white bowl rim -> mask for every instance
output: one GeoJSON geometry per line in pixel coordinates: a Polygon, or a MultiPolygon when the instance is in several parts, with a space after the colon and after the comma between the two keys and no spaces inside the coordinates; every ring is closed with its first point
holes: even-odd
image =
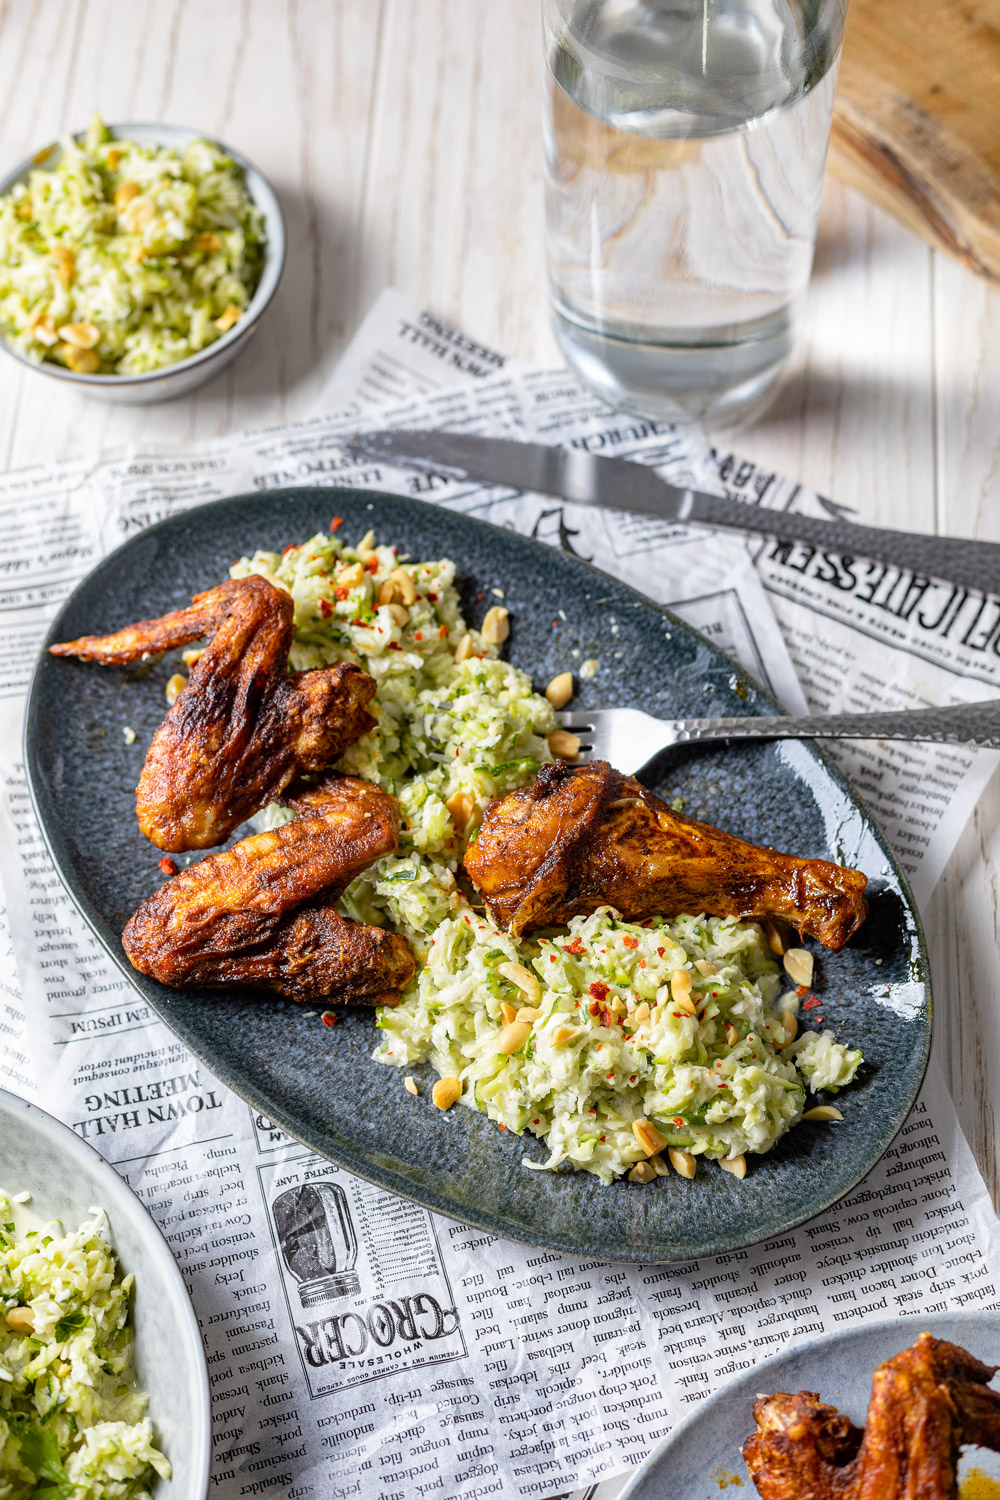
{"type": "Polygon", "coordinates": [[[192,1497],[206,1497],[209,1486],[212,1451],[212,1421],[210,1389],[202,1334],[183,1276],[162,1232],[149,1211],[130,1187],[94,1147],[77,1135],[71,1128],[37,1105],[5,1089],[0,1088],[0,1117],[4,1113],[21,1115],[51,1141],[54,1150],[79,1161],[101,1182],[108,1182],[109,1194],[120,1193],[132,1199],[133,1204],[150,1223],[150,1252],[158,1263],[158,1270],[173,1282],[178,1293],[189,1340],[199,1352],[197,1403],[201,1408],[206,1439],[196,1456],[192,1497]]]}
{"type": "MultiPolygon", "coordinates": [[[[250,195],[258,207],[267,207],[279,231],[277,236],[268,235],[260,281],[244,314],[231,330],[198,352],[154,370],[132,374],[85,374],[72,371],[52,362],[31,360],[0,337],[0,348],[27,368],[76,385],[108,387],[138,386],[162,380],[176,372],[191,370],[249,334],[269,305],[277,289],[285,265],[287,240],[284,215],[274,188],[262,172],[245,156],[209,133],[167,122],[129,121],[105,125],[113,138],[129,139],[128,131],[141,131],[160,136],[165,145],[171,139],[188,144],[199,139],[209,141],[233,159],[243,172],[250,195]]],[[[86,135],[86,129],[69,132],[23,161],[0,179],[0,196],[5,195],[31,171],[40,169],[67,136],[77,141],[86,135]]]]}

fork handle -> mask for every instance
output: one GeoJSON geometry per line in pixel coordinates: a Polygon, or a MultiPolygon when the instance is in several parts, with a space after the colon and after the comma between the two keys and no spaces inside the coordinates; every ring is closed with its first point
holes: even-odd
{"type": "Polygon", "coordinates": [[[691,720],[678,725],[673,743],[731,739],[842,738],[884,739],[971,745],[1000,748],[1000,699],[924,709],[865,713],[846,713],[818,716],[749,717],[691,720]]]}

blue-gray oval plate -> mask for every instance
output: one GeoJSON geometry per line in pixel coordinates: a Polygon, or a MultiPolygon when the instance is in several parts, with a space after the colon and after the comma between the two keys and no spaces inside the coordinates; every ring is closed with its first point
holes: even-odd
{"type": "MultiPolygon", "coordinates": [[[[923,1331],[963,1347],[990,1366],[1000,1363],[1000,1319],[995,1312],[957,1314],[948,1312],[858,1326],[785,1349],[722,1386],[658,1444],[632,1478],[618,1500],[719,1500],[720,1493],[741,1492],[748,1500],[758,1494],[739,1450],[754,1428],[752,1406],[759,1393],[812,1391],[847,1415],[858,1426],[864,1427],[875,1367],[912,1345],[923,1331]]],[[[960,1477],[975,1468],[1000,1481],[1000,1455],[981,1448],[965,1448],[959,1468],[960,1477]]]]}
{"type": "MultiPolygon", "coordinates": [[[[501,1132],[489,1120],[466,1109],[437,1110],[423,1088],[418,1099],[404,1091],[399,1072],[370,1060],[376,1037],[372,1012],[347,1013],[329,1030],[295,1004],[249,994],[167,989],[131,970],[119,934],[137,904],[162,882],[157,851],[137,831],[133,795],[146,748],[164,712],[164,684],[179,664],[168,656],[140,674],[41,655],[30,690],[25,752],[32,797],[50,852],[70,892],[114,962],[193,1052],[257,1110],[331,1160],[429,1208],[517,1240],[588,1257],[664,1263],[730,1250],[785,1231],[827,1208],[866,1174],[889,1145],[915,1098],[925,1070],[932,1026],[929,975],[922,933],[905,877],[858,797],[822,753],[805,742],[703,747],[678,753],[662,766],[657,784],[693,815],[757,842],[807,857],[836,858],[869,874],[870,916],[844,951],[816,959],[826,1024],[866,1055],[863,1076],[841,1097],[844,1125],[801,1124],[738,1180],[709,1165],[691,1183],[674,1176],[641,1187],[622,1181],[606,1188],[585,1172],[529,1173],[521,1157],[542,1158],[540,1142],[501,1132]],[[123,726],[135,728],[135,744],[124,744],[123,726]]],[[[579,705],[634,704],[669,717],[772,713],[774,701],[704,637],[624,585],[573,557],[439,506],[370,492],[312,488],[236,497],[184,512],[132,537],[93,571],[60,610],[48,642],[101,632],[172,610],[226,576],[232,560],[259,548],[278,550],[328,528],[334,510],[345,518],[342,535],[356,541],[368,527],[412,557],[452,557],[460,570],[466,614],[478,624],[500,588],[513,619],[508,655],[542,686],[573,663],[597,657],[604,665],[594,681],[580,684],[579,705]]]]}

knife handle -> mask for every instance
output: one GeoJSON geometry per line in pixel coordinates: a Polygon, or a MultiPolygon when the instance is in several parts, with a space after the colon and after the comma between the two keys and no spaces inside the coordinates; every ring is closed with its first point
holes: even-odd
{"type": "Polygon", "coordinates": [[[842,520],[828,520],[792,512],[780,512],[724,498],[692,493],[688,519],[712,526],[758,532],[784,540],[798,541],[835,554],[869,559],[904,569],[922,577],[946,580],[977,592],[1000,595],[1000,544],[983,540],[904,532],[858,524],[842,520]]]}
{"type": "Polygon", "coordinates": [[[1000,699],[980,702],[938,706],[920,710],[900,710],[809,716],[784,716],[771,718],[745,717],[724,719],[679,721],[671,726],[670,744],[727,739],[759,740],[805,738],[818,739],[829,738],[894,740],[1000,748],[1000,699]]]}

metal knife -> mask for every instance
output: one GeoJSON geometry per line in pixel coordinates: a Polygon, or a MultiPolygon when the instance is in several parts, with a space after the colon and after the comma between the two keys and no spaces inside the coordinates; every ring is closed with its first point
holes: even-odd
{"type": "Polygon", "coordinates": [[[563,498],[577,503],[632,512],[664,520],[751,532],[796,542],[841,555],[860,556],[988,594],[1000,594],[1000,542],[905,532],[775,510],[673,485],[640,463],[597,455],[579,449],[445,432],[395,429],[368,432],[345,440],[347,450],[369,457],[563,498]]]}

